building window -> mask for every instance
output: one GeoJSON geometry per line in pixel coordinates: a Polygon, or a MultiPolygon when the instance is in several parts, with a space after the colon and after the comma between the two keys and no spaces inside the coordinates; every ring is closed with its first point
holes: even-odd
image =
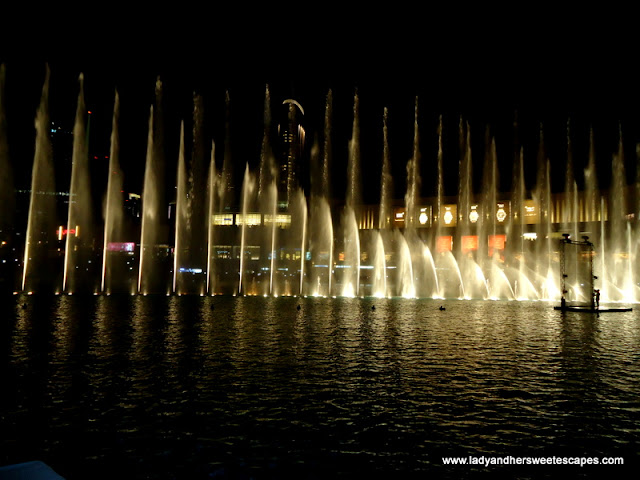
{"type": "Polygon", "coordinates": [[[261,214],[257,213],[248,213],[246,214],[236,214],[236,225],[257,226],[261,224],[261,214]]]}
{"type": "MultiPolygon", "coordinates": [[[[280,228],[289,228],[291,224],[291,214],[275,214],[275,220],[276,226],[280,228]]],[[[269,214],[264,215],[264,224],[269,225],[273,224],[274,220],[274,216],[269,214]]]]}
{"type": "Polygon", "coordinates": [[[231,213],[227,213],[223,214],[214,214],[213,217],[213,224],[216,225],[233,225],[233,214],[231,213]]]}

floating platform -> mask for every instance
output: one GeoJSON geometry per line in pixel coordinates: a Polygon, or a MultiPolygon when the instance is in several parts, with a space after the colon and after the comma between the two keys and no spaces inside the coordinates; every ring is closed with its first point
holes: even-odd
{"type": "Polygon", "coordinates": [[[554,306],[554,310],[574,312],[593,313],[621,312],[627,312],[632,311],[632,307],[607,307],[595,308],[588,306],[554,306]]]}

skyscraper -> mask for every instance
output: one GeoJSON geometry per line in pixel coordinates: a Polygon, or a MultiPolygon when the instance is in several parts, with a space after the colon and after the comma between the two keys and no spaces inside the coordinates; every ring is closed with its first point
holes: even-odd
{"type": "Polygon", "coordinates": [[[304,114],[304,110],[298,101],[291,99],[285,99],[282,104],[282,111],[278,126],[278,143],[279,147],[278,156],[279,177],[278,188],[279,203],[288,205],[291,197],[296,188],[300,187],[300,171],[305,142],[305,132],[302,122],[304,114]]]}

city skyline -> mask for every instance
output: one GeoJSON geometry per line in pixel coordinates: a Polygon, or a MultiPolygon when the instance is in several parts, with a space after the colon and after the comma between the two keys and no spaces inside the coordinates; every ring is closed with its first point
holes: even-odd
{"type": "MultiPolygon", "coordinates": [[[[543,127],[546,151],[558,180],[566,162],[567,121],[571,123],[576,179],[581,187],[581,170],[586,166],[589,130],[593,129],[598,152],[599,178],[607,185],[612,153],[616,152],[620,128],[624,136],[626,173],[630,184],[636,176],[635,145],[640,141],[639,100],[629,76],[615,70],[621,52],[582,48],[555,52],[546,44],[540,50],[540,63],[523,61],[536,49],[528,45],[519,54],[500,47],[483,52],[481,45],[461,49],[457,59],[455,47],[443,50],[436,60],[393,58],[388,55],[393,45],[381,50],[382,58],[372,61],[372,48],[359,54],[337,53],[334,64],[299,61],[286,70],[287,60],[271,57],[263,58],[255,51],[228,52],[209,62],[202,51],[140,56],[118,44],[110,54],[105,47],[94,55],[45,53],[21,60],[10,58],[6,63],[7,119],[11,160],[17,166],[16,180],[23,185],[28,181],[33,149],[33,121],[47,64],[51,70],[50,118],[69,129],[73,126],[79,74],[84,74],[87,109],[92,110],[90,150],[99,157],[108,154],[114,96],[117,89],[121,99],[122,162],[127,165],[125,181],[129,191],[141,191],[149,108],[154,101],[155,81],[161,79],[165,96],[169,166],[176,164],[180,122],[190,123],[194,94],[202,95],[205,108],[207,149],[214,143],[220,170],[225,141],[226,94],[231,98],[231,130],[234,137],[233,160],[236,172],[242,172],[247,161],[254,169],[259,164],[263,125],[265,86],[270,89],[274,105],[287,98],[296,98],[304,107],[308,150],[316,139],[322,142],[325,101],[329,89],[333,95],[333,163],[334,197],[344,197],[344,176],[353,119],[353,97],[357,91],[360,101],[361,145],[363,162],[368,166],[363,173],[365,203],[375,203],[378,194],[382,157],[383,109],[388,108],[391,163],[397,198],[403,194],[407,162],[412,155],[414,105],[418,99],[422,179],[431,178],[437,154],[437,132],[440,115],[444,119],[445,163],[445,184],[452,195],[458,185],[458,126],[461,121],[469,124],[473,139],[474,185],[480,188],[482,159],[487,126],[495,134],[499,160],[501,190],[510,191],[516,134],[525,151],[528,187],[532,187],[535,178],[539,131],[543,127]],[[243,53],[248,55],[243,65],[232,62],[243,53]],[[516,116],[520,125],[517,131],[512,127],[516,116]]],[[[432,195],[425,181],[422,196],[432,195]]],[[[563,189],[564,182],[559,182],[553,190],[563,189]]]]}

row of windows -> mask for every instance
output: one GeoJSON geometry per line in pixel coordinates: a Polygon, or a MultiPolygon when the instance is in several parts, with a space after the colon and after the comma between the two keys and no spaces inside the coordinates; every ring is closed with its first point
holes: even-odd
{"type": "Polygon", "coordinates": [[[276,214],[275,216],[272,214],[248,213],[244,214],[240,213],[224,213],[222,214],[214,214],[212,219],[213,225],[224,226],[228,226],[235,225],[239,226],[244,225],[250,226],[271,225],[275,222],[276,226],[280,228],[288,228],[291,224],[291,214],[276,214]]]}
{"type": "MultiPolygon", "coordinates": [[[[251,260],[260,260],[261,258],[260,254],[261,248],[260,246],[250,245],[244,246],[244,250],[241,246],[235,245],[215,245],[213,248],[214,258],[221,259],[239,259],[243,251],[244,253],[244,258],[251,260]]],[[[275,253],[275,258],[281,260],[289,260],[300,261],[302,253],[300,249],[286,249],[282,248],[274,251],[275,253]]],[[[269,251],[267,254],[267,259],[271,260],[272,256],[269,251]]],[[[306,252],[307,259],[310,260],[310,252],[306,252]]]]}

